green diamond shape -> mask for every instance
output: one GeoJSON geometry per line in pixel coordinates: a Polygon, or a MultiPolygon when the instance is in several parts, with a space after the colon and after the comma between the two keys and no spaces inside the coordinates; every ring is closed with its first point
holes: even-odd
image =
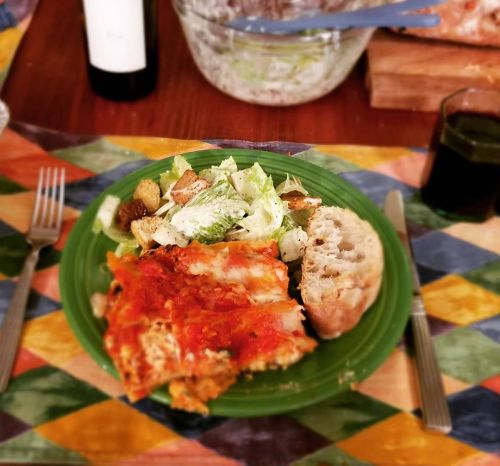
{"type": "Polygon", "coordinates": [[[463,277],[495,293],[500,294],[500,260],[489,263],[480,268],[470,271],[466,273],[462,274],[463,277]]]}
{"type": "Polygon", "coordinates": [[[10,64],[1,70],[0,71],[0,89],[2,88],[3,84],[6,79],[10,66],[10,64]]]}
{"type": "Polygon", "coordinates": [[[144,155],[126,148],[120,147],[102,138],[93,142],[83,145],[61,150],[56,150],[52,152],[54,156],[91,171],[95,173],[102,173],[110,170],[122,164],[136,160],[144,159],[144,155]]]}
{"type": "Polygon", "coordinates": [[[29,431],[0,444],[0,460],[12,462],[53,464],[88,464],[88,461],[76,452],[61,447],[47,440],[35,432],[29,431]]]}
{"type": "Polygon", "coordinates": [[[324,402],[294,412],[289,415],[302,424],[330,439],[334,441],[338,441],[351,436],[358,432],[399,412],[399,410],[358,392],[352,391],[346,391],[324,402]]]}
{"type": "Polygon", "coordinates": [[[443,371],[457,379],[473,384],[478,383],[494,375],[500,373],[500,345],[482,334],[478,331],[468,328],[457,328],[440,336],[435,338],[434,345],[438,358],[440,367],[443,371]]]}
{"type": "MultiPolygon", "coordinates": [[[[30,247],[22,234],[4,237],[0,242],[0,272],[7,276],[12,277],[18,275],[21,271],[26,257],[30,250],[30,247]]],[[[59,263],[61,255],[62,254],[58,251],[50,247],[42,250],[40,254],[40,259],[37,265],[37,270],[43,269],[59,263]]]]}
{"type": "Polygon", "coordinates": [[[294,462],[291,466],[369,466],[369,464],[354,457],[344,452],[333,445],[331,446],[321,449],[294,462]]]}
{"type": "Polygon", "coordinates": [[[0,175],[0,194],[12,194],[20,192],[26,191],[26,188],[11,180],[2,175],[0,175]]]}
{"type": "Polygon", "coordinates": [[[335,174],[360,170],[360,167],[352,163],[341,158],[325,154],[315,149],[311,149],[293,155],[293,157],[313,163],[331,171],[335,174]]]}
{"type": "Polygon", "coordinates": [[[0,395],[0,409],[7,412],[32,425],[37,425],[57,418],[92,404],[108,399],[106,395],[93,387],[53,367],[47,366],[26,372],[11,381],[7,391],[0,395]]]}
{"type": "Polygon", "coordinates": [[[420,194],[416,194],[416,195],[405,200],[405,213],[410,220],[419,225],[423,225],[435,229],[442,229],[456,223],[441,216],[434,211],[422,201],[420,194]]]}

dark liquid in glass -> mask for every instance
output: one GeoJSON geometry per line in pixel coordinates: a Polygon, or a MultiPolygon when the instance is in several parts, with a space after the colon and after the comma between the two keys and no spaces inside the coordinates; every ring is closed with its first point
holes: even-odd
{"type": "MultiPolygon", "coordinates": [[[[446,135],[447,128],[437,128],[435,140],[433,144],[434,157],[430,160],[428,180],[422,190],[422,196],[424,201],[445,215],[472,221],[482,221],[493,213],[496,201],[500,194],[500,151],[495,161],[490,159],[483,161],[474,157],[460,149],[449,144],[446,135]]],[[[479,142],[486,143],[500,144],[500,119],[498,115],[458,112],[448,117],[448,124],[469,139],[479,142]]]]}

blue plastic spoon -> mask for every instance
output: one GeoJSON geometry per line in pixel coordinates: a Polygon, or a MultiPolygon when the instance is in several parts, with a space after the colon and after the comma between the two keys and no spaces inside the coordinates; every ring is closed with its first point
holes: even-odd
{"type": "Polygon", "coordinates": [[[290,34],[312,29],[338,29],[384,27],[432,27],[438,25],[440,21],[440,16],[433,14],[426,14],[410,13],[423,8],[443,3],[447,0],[406,0],[406,1],[352,11],[348,11],[310,16],[306,16],[292,20],[275,20],[259,17],[242,17],[236,18],[226,23],[228,27],[248,32],[272,34],[290,34]]]}

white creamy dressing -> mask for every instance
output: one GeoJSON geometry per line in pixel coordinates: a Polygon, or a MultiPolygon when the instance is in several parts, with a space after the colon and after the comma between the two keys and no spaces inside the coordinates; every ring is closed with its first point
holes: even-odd
{"type": "Polygon", "coordinates": [[[188,237],[186,237],[173,226],[167,222],[163,222],[160,226],[152,235],[152,239],[159,244],[164,246],[169,245],[177,245],[182,247],[186,247],[189,243],[188,237]]]}
{"type": "Polygon", "coordinates": [[[208,228],[214,224],[222,215],[234,217],[242,217],[245,213],[244,209],[231,207],[227,200],[222,202],[213,201],[209,206],[205,205],[185,206],[172,216],[171,223],[176,229],[188,237],[193,237],[199,232],[200,228],[208,228]]]}

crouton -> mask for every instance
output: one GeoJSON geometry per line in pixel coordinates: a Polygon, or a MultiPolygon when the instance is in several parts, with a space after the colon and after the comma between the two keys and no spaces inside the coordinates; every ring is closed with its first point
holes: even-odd
{"type": "Polygon", "coordinates": [[[197,194],[210,186],[210,183],[205,179],[196,175],[196,173],[192,170],[186,170],[181,177],[172,188],[171,193],[172,199],[178,204],[183,205],[190,201],[197,194]]]}
{"type": "Polygon", "coordinates": [[[137,220],[143,217],[148,215],[148,210],[142,200],[138,199],[134,199],[129,201],[122,204],[119,209],[116,218],[116,220],[118,227],[125,231],[130,231],[130,226],[132,221],[137,220]]]}
{"type": "Polygon", "coordinates": [[[307,196],[297,191],[293,191],[288,193],[281,195],[281,199],[287,202],[288,208],[291,210],[301,210],[320,206],[323,200],[319,197],[307,196]]]}
{"type": "Polygon", "coordinates": [[[160,188],[158,184],[151,179],[143,179],[137,186],[133,194],[133,199],[139,199],[143,202],[147,209],[150,214],[154,213],[160,206],[160,188]]]}
{"type": "Polygon", "coordinates": [[[147,250],[151,248],[155,243],[152,236],[162,223],[164,219],[154,216],[156,217],[143,217],[142,219],[131,221],[131,231],[133,235],[136,239],[143,250],[147,250]]]}

